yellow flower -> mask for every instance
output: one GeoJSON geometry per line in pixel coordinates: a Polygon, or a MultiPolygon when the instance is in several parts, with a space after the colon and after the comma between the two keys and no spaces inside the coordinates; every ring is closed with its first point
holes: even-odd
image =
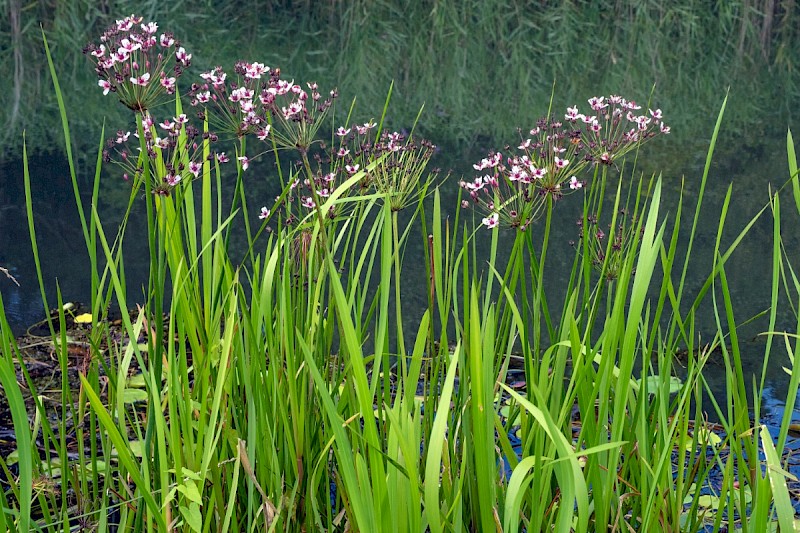
{"type": "Polygon", "coordinates": [[[80,315],[79,315],[74,318],[75,322],[81,324],[91,323],[93,318],[91,314],[89,313],[85,313],[80,315]]]}

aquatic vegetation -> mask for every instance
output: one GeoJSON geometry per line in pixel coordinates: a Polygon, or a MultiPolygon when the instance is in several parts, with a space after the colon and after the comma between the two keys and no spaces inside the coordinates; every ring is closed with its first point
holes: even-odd
{"type": "MultiPolygon", "coordinates": [[[[523,231],[543,213],[547,207],[568,193],[583,188],[586,182],[578,177],[587,167],[596,169],[598,165],[612,166],[627,153],[640,147],[642,143],[661,133],[669,133],[670,128],[664,124],[661,110],[648,110],[649,114],[634,114],[642,107],[617,95],[591,97],[588,101],[594,115],[579,114],[577,106],[568,107],[564,117],[569,127],[565,127],[559,118],[541,118],[528,135],[523,137],[516,153],[504,157],[501,152],[493,152],[472,167],[481,174],[470,181],[461,180],[460,185],[486,215],[482,223],[489,228],[497,227],[500,223],[523,231]]],[[[470,202],[465,201],[461,207],[468,207],[470,202]]]]}
{"type": "MultiPolygon", "coordinates": [[[[340,119],[315,85],[281,81],[278,70],[257,62],[239,62],[230,78],[220,69],[210,71],[182,98],[177,89],[169,112],[148,107],[142,92],[123,103],[136,113],[137,132],[117,131],[98,155],[90,205],[85,203],[73,165],[72,178],[86,246],[93,299],[82,309],[41,296],[48,314],[35,342],[22,344],[9,333],[0,297],[0,380],[17,435],[14,453],[0,455],[0,529],[27,531],[369,531],[683,531],[794,528],[796,481],[787,470],[787,438],[800,377],[796,361],[800,315],[792,332],[777,329],[778,300],[800,301],[800,287],[781,235],[781,198],[776,193],[727,249],[720,244],[728,207],[722,209],[712,268],[696,295],[684,283],[693,248],[677,238],[684,205],[668,210],[659,179],[637,176],[629,162],[646,139],[669,131],[658,109],[643,111],[622,97],[592,98],[588,117],[569,107],[564,117],[547,118],[520,139],[517,151],[493,152],[475,166],[481,182],[462,183],[465,203],[483,209],[471,221],[463,208],[448,216],[429,164],[436,148],[411,133],[384,131],[388,99],[379,117],[366,123],[340,119]],[[774,436],[759,418],[760,393],[748,390],[725,265],[752,225],[773,213],[773,287],[763,373],[776,340],[791,376],[785,418],[774,436]],[[544,283],[554,202],[566,194],[583,203],[582,234],[563,287],[544,283]],[[119,161],[130,185],[130,205],[119,228],[108,232],[97,213],[102,164],[119,161]],[[131,287],[125,277],[124,244],[131,224],[147,226],[150,269],[145,288],[131,287]],[[408,260],[424,263],[427,276],[410,282],[425,289],[427,300],[419,313],[402,306],[409,282],[402,274],[408,260]],[[58,386],[40,390],[27,371],[35,351],[58,362],[58,386]],[[711,354],[722,359],[729,391],[724,399],[703,395],[711,354]],[[273,202],[247,197],[247,181],[267,175],[282,191],[273,202]],[[701,345],[695,319],[709,299],[717,329],[701,345]],[[244,256],[229,246],[233,232],[244,232],[248,248],[244,256]],[[191,127],[183,98],[198,105],[202,124],[191,127]],[[270,154],[276,163],[268,173],[254,172],[255,160],[270,154]],[[597,225],[604,212],[612,215],[608,241],[597,225]],[[409,242],[417,237],[424,243],[413,256],[409,242]],[[132,215],[136,203],[147,207],[143,215],[132,215]],[[481,225],[515,227],[482,232],[481,225]]],[[[796,156],[789,135],[789,183],[800,206],[796,156]]],[[[40,283],[42,277],[26,166],[29,225],[40,283]]],[[[703,192],[722,116],[721,110],[700,184],[703,192]]],[[[56,84],[68,139],[68,116],[56,84]]]]}
{"type": "Polygon", "coordinates": [[[116,22],[101,35],[98,43],[91,43],[84,48],[84,53],[93,60],[98,78],[98,84],[105,96],[112,92],[125,106],[134,111],[143,113],[161,101],[164,95],[171,95],[175,93],[177,80],[186,68],[190,66],[192,55],[185,50],[169,31],[158,34],[158,24],[154,22],[144,23],[142,17],[131,15],[116,22]]]}

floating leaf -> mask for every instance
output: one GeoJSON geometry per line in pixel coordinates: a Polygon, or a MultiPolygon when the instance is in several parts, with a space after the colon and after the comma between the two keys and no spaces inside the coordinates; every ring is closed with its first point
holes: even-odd
{"type": "Polygon", "coordinates": [[[718,445],[722,442],[722,438],[718,435],[712,431],[705,427],[700,427],[696,432],[697,438],[699,443],[714,447],[718,445]]]}
{"type": "MultiPolygon", "coordinates": [[[[694,436],[696,436],[698,447],[705,446],[714,448],[722,443],[722,438],[717,434],[705,427],[700,427],[695,430],[694,436]]],[[[682,451],[687,452],[691,451],[693,443],[693,435],[690,434],[686,436],[682,446],[682,451]]]]}
{"type": "Polygon", "coordinates": [[[145,388],[145,378],[142,373],[138,373],[128,378],[126,384],[127,387],[140,388],[145,388]]]}
{"type": "Polygon", "coordinates": [[[706,509],[718,509],[720,504],[720,497],[709,494],[704,494],[697,497],[698,507],[706,509]]]}
{"type": "MultiPolygon", "coordinates": [[[[646,376],[645,380],[648,392],[653,393],[660,387],[663,378],[657,375],[646,376]]],[[[669,381],[669,393],[672,394],[677,393],[681,388],[683,384],[680,378],[674,376],[670,376],[669,381]]],[[[636,381],[641,388],[642,384],[642,380],[640,379],[636,381]]]]}
{"type": "Polygon", "coordinates": [[[123,401],[126,403],[133,403],[147,400],[148,394],[145,390],[132,388],[126,388],[123,393],[123,401]]]}
{"type": "Polygon", "coordinates": [[[93,317],[91,313],[84,313],[74,317],[74,321],[77,323],[82,324],[92,323],[93,317]]]}

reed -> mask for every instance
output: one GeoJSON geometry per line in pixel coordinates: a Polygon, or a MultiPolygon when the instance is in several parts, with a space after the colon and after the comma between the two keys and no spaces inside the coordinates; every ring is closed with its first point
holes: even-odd
{"type": "MultiPolygon", "coordinates": [[[[797,65],[798,50],[797,9],[793,2],[739,0],[709,7],[705,2],[687,0],[672,3],[617,0],[584,5],[572,2],[516,3],[471,1],[417,2],[407,6],[392,2],[218,2],[182,10],[179,3],[165,7],[156,2],[117,2],[114,9],[122,13],[137,10],[166,24],[182,37],[206,69],[254,55],[281,66],[289,78],[315,79],[324,86],[338,85],[345,99],[359,98],[359,107],[366,112],[380,108],[388,85],[394,80],[396,99],[389,119],[393,129],[409,128],[423,103],[428,108],[423,133],[447,143],[502,145],[510,128],[531,122],[547,111],[531,102],[547,102],[554,81],[565,102],[583,101],[596,91],[630,93],[645,84],[655,84],[657,100],[672,112],[677,134],[689,138],[697,135],[722,92],[734,87],[727,121],[747,132],[766,115],[790,116],[798,94],[797,65]]],[[[71,117],[76,138],[84,139],[99,127],[99,115],[121,124],[124,110],[97,96],[75,88],[85,87],[91,79],[74,52],[114,19],[114,13],[85,0],[54,6],[42,1],[28,6],[15,0],[0,15],[0,29],[13,45],[0,54],[0,67],[13,75],[3,79],[2,93],[8,96],[2,152],[6,157],[20,153],[18,131],[25,128],[36,150],[58,150],[64,141],[58,131],[57,108],[41,58],[39,24],[49,33],[57,63],[61,66],[67,104],[98,111],[71,117]]]]}

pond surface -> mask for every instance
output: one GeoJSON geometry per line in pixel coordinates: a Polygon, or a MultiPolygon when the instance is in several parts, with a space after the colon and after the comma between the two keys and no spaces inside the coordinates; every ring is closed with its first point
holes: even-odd
{"type": "MultiPolygon", "coordinates": [[[[715,237],[728,185],[734,190],[722,243],[723,251],[768,201],[770,192],[782,186],[788,178],[785,132],[780,124],[780,130],[753,140],[720,141],[712,164],[685,291],[693,300],[711,270],[715,237]]],[[[56,289],[60,288],[64,301],[90,302],[88,261],[66,162],[60,154],[33,158],[30,163],[34,215],[48,305],[56,307],[56,289]]],[[[0,167],[0,266],[7,268],[20,286],[0,275],[0,288],[8,320],[15,334],[23,334],[29,326],[43,319],[45,314],[28,233],[21,161],[11,161],[0,167]]],[[[690,230],[711,131],[709,121],[707,135],[694,142],[677,144],[668,136],[654,140],[642,149],[638,167],[648,176],[661,171],[665,196],[662,206],[662,217],[673,217],[682,185],[685,203],[682,227],[690,230]]],[[[738,324],[768,309],[771,280],[772,218],[767,209],[725,266],[738,324]]],[[[576,221],[581,213],[580,195],[572,195],[557,204],[547,266],[548,285],[556,287],[564,283],[575,253],[569,242],[577,239],[576,221]]],[[[132,215],[125,241],[125,265],[129,303],[140,301],[148,266],[146,237],[142,204],[132,215]]],[[[440,187],[443,205],[452,215],[457,207],[458,179],[474,177],[472,166],[494,145],[467,151],[442,147],[434,164],[453,174],[440,187]]],[[[426,304],[426,294],[415,281],[426,275],[421,246],[425,242],[419,232],[412,232],[403,272],[406,293],[403,300],[408,329],[420,318],[426,304]]],[[[781,369],[789,363],[780,343],[775,343],[767,373],[763,420],[774,428],[781,424],[789,376],[781,369]]],[[[104,170],[99,208],[105,231],[112,238],[128,197],[129,186],[112,166],[104,170]]],[[[277,191],[270,164],[253,165],[246,174],[249,207],[253,217],[261,205],[270,205],[277,191]]],[[[768,329],[766,316],[745,325],[739,330],[746,372],[760,377],[765,342],[758,334],[768,329]]],[[[780,195],[784,212],[783,238],[794,265],[800,267],[800,219],[788,190],[780,195]]],[[[716,329],[712,307],[706,305],[696,317],[702,343],[710,341],[716,329]]],[[[725,394],[724,371],[705,374],[717,399],[724,403],[725,394]]],[[[796,320],[785,303],[778,317],[777,330],[795,331],[796,320]]],[[[91,165],[78,170],[83,190],[90,190],[91,165]]],[[[564,299],[557,290],[549,292],[551,303],[564,299]]],[[[800,410],[795,406],[795,421],[800,420],[800,410]]],[[[233,246],[245,242],[232,237],[233,246]]],[[[509,245],[514,235],[506,234],[509,245]]],[[[541,232],[541,224],[531,229],[541,232]]]]}

